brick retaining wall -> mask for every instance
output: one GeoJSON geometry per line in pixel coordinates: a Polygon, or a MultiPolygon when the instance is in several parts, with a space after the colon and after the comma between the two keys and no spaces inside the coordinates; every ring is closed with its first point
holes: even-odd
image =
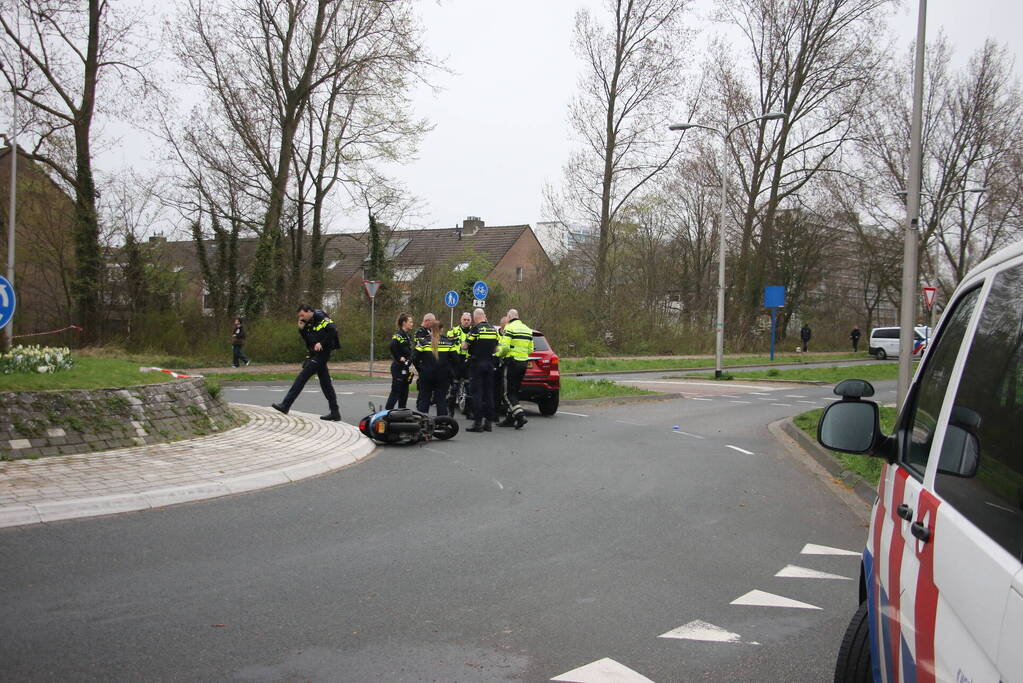
{"type": "Polygon", "coordinates": [[[211,397],[202,378],[131,387],[88,390],[25,391],[0,393],[0,458],[6,460],[97,451],[191,438],[225,430],[240,425],[243,420],[220,399],[211,397]]]}

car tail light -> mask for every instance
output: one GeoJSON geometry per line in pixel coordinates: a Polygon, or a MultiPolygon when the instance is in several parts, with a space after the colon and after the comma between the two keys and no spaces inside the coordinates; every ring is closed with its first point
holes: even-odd
{"type": "Polygon", "coordinates": [[[559,360],[557,356],[551,357],[540,357],[535,360],[537,367],[546,371],[557,370],[559,365],[559,360]]]}

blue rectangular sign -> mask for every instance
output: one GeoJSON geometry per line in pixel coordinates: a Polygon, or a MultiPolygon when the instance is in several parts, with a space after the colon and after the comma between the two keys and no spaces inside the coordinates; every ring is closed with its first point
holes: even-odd
{"type": "Polygon", "coordinates": [[[784,307],[785,303],[785,286],[764,286],[764,306],[770,308],[784,307]]]}

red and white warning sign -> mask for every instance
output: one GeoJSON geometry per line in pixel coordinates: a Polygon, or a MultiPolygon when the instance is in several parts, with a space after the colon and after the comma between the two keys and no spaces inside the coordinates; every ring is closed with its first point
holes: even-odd
{"type": "Polygon", "coordinates": [[[922,291],[925,305],[927,309],[931,309],[935,301],[936,295],[936,287],[926,286],[922,288],[922,291]]]}
{"type": "Polygon", "coordinates": [[[376,281],[364,280],[363,283],[368,296],[372,301],[375,297],[375,296],[381,285],[381,281],[376,281]]]}

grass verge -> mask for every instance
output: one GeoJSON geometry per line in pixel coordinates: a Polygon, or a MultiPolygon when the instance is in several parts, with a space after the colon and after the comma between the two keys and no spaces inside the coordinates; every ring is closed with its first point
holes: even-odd
{"type": "Polygon", "coordinates": [[[579,379],[561,376],[561,399],[566,400],[644,395],[660,393],[618,384],[607,379],[593,380],[579,379]]]}
{"type": "MultiPolygon", "coordinates": [[[[668,370],[713,367],[714,362],[712,357],[643,359],[585,357],[587,358],[561,359],[560,366],[562,373],[583,372],[619,372],[639,370],[668,370]]],[[[768,354],[737,356],[725,356],[724,361],[725,367],[756,364],[785,364],[862,359],[868,357],[866,353],[826,354],[776,354],[773,362],[768,354]]]]}
{"type": "MultiPolygon", "coordinates": [[[[844,379],[855,378],[872,381],[893,380],[897,379],[898,373],[898,364],[863,364],[852,367],[826,367],[822,366],[784,370],[779,369],[757,370],[733,370],[726,373],[729,379],[746,379],[767,380],[778,379],[796,381],[816,381],[830,383],[836,383],[844,379]]],[[[699,374],[688,377],[714,378],[712,374],[699,374]]]]}
{"type": "Polygon", "coordinates": [[[171,377],[163,373],[153,372],[144,373],[139,371],[139,363],[131,360],[110,358],[93,358],[75,356],[75,368],[54,373],[38,374],[21,373],[8,375],[0,375],[0,391],[32,391],[74,389],[88,389],[149,384],[171,381],[171,377]]]}
{"type": "MultiPolygon", "coordinates": [[[[856,473],[873,486],[877,484],[884,461],[880,458],[829,451],[842,465],[845,469],[856,473]]],[[[824,409],[815,409],[793,417],[793,423],[810,436],[815,441],[817,437],[817,426],[824,409]]],[[[897,413],[896,408],[880,406],[880,422],[882,432],[889,434],[893,432],[897,413]]]]}
{"type": "MultiPolygon", "coordinates": [[[[293,381],[298,373],[297,368],[294,372],[280,373],[219,373],[207,377],[215,377],[219,381],[224,383],[243,382],[266,382],[293,381]]],[[[369,380],[369,376],[360,374],[337,372],[332,372],[331,377],[333,381],[352,380],[369,380]]],[[[381,375],[373,378],[374,381],[380,381],[385,378],[381,375]]]]}

